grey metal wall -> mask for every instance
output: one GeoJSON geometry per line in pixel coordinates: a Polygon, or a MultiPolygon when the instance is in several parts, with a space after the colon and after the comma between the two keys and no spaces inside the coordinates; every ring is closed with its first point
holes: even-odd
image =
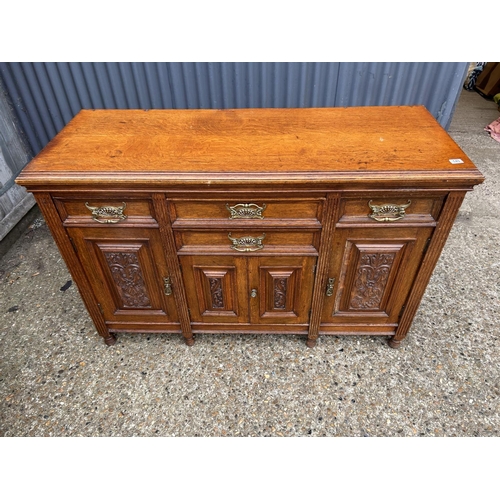
{"type": "Polygon", "coordinates": [[[0,80],[0,242],[9,232],[24,216],[35,203],[33,195],[27,192],[25,188],[15,184],[14,180],[17,175],[31,158],[32,153],[28,145],[24,140],[11,103],[5,90],[2,86],[0,80]]]}
{"type": "Polygon", "coordinates": [[[215,63],[32,63],[0,62],[0,75],[14,105],[32,149],[37,154],[81,108],[231,108],[254,107],[320,107],[380,105],[425,105],[444,128],[448,128],[467,71],[468,63],[215,63]]]}

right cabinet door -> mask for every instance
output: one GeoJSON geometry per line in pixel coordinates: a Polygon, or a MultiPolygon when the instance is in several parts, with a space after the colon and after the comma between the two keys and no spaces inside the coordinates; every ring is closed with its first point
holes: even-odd
{"type": "Polygon", "coordinates": [[[307,325],[309,318],[314,280],[314,271],[317,258],[312,256],[271,256],[249,258],[249,288],[251,288],[250,299],[250,319],[252,324],[300,324],[307,325]]]}
{"type": "Polygon", "coordinates": [[[428,241],[434,228],[403,227],[391,228],[386,227],[374,228],[339,228],[335,231],[322,316],[322,324],[396,324],[406,300],[426,249],[428,241]]]}

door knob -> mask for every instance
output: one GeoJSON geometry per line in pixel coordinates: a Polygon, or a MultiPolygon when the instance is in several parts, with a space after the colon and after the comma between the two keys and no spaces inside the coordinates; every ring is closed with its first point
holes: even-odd
{"type": "Polygon", "coordinates": [[[252,298],[255,298],[257,295],[257,291],[256,289],[252,289],[251,292],[251,294],[250,294],[252,298]]]}

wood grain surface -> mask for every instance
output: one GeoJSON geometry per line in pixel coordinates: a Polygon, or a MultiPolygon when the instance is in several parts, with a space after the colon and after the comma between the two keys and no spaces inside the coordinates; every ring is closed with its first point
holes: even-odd
{"type": "Polygon", "coordinates": [[[353,183],[383,178],[403,182],[430,177],[446,183],[474,184],[482,177],[471,161],[423,106],[386,107],[201,110],[81,110],[68,124],[39,154],[19,176],[19,184],[33,187],[60,183],[83,184],[91,175],[109,183],[154,185],[158,181],[180,182],[205,180],[211,184],[239,180],[244,184],[264,182],[269,179],[291,182],[307,179],[316,182],[342,181],[353,183]],[[365,172],[364,178],[351,174],[365,172]],[[451,163],[450,160],[460,160],[464,163],[451,163]]]}

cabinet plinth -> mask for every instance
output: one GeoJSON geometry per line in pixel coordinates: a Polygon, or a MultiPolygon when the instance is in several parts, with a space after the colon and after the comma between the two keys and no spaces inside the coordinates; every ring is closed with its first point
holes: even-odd
{"type": "Polygon", "coordinates": [[[302,334],[308,347],[314,347],[320,335],[389,335],[389,346],[398,347],[406,336],[466,192],[485,180],[470,160],[423,106],[344,108],[204,110],[81,110],[23,171],[16,181],[34,194],[98,332],[110,346],[119,332],[182,334],[187,345],[193,345],[197,333],[302,334]]]}

